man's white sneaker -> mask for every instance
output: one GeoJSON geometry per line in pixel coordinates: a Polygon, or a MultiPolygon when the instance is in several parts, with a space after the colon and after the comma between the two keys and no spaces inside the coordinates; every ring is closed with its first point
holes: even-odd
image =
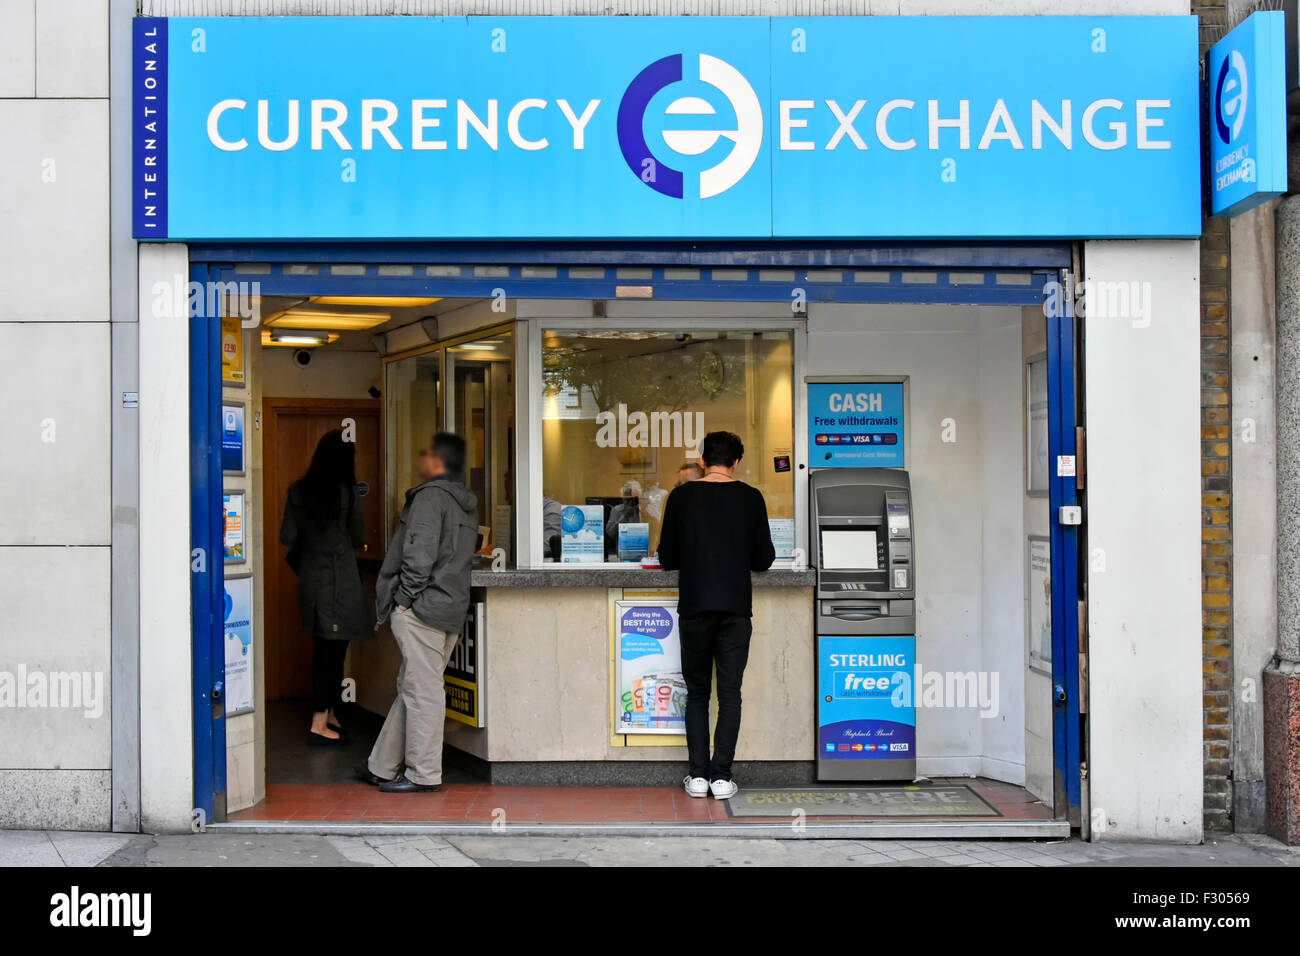
{"type": "Polygon", "coordinates": [[[703,798],[708,796],[710,791],[710,785],[706,778],[700,777],[693,777],[688,775],[683,779],[683,783],[685,791],[690,797],[697,798],[703,798]]]}
{"type": "Polygon", "coordinates": [[[718,800],[725,800],[735,796],[739,789],[737,784],[731,780],[716,780],[708,785],[714,798],[718,800]]]}

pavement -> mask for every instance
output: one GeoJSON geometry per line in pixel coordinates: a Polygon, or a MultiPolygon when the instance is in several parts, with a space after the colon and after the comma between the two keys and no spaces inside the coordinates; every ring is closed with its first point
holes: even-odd
{"type": "Polygon", "coordinates": [[[356,836],[244,833],[215,830],[196,834],[156,835],[0,830],[0,867],[171,867],[374,866],[386,867],[565,866],[581,867],[648,866],[1093,867],[1157,866],[1164,867],[1300,867],[1300,847],[1289,847],[1261,835],[1220,835],[1196,846],[1143,843],[1086,843],[1076,839],[1053,841],[1011,840],[842,840],[729,837],[536,837],[505,833],[477,836],[440,837],[418,833],[356,836]]]}

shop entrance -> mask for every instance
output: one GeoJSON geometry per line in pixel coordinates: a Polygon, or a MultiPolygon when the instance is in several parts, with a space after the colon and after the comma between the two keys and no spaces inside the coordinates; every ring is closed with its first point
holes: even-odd
{"type": "MultiPolygon", "coordinates": [[[[788,441],[764,446],[764,472],[789,458],[788,505],[796,543],[807,540],[804,380],[821,375],[899,376],[909,382],[910,467],[926,496],[917,527],[961,527],[974,557],[933,562],[928,625],[948,659],[930,658],[931,670],[997,675],[1014,689],[990,724],[941,713],[920,722],[922,768],[927,740],[943,742],[920,771],[938,788],[966,788],[992,812],[956,814],[980,833],[1016,834],[993,823],[1079,822],[1081,726],[1078,686],[1078,613],[1032,613],[1076,606],[1078,588],[1074,530],[1052,518],[1076,499],[1075,481],[1045,463],[1074,455],[1075,394],[1073,321],[1043,318],[1044,291],[1071,263],[1067,246],[1013,245],[993,249],[935,246],[823,249],[440,248],[256,249],[192,249],[196,281],[257,282],[264,301],[353,300],[341,312],[368,310],[389,316],[366,331],[375,392],[373,457],[384,469],[372,487],[366,525],[376,539],[361,561],[379,561],[421,437],[445,425],[468,437],[471,449],[468,479],[479,498],[485,584],[491,565],[548,572],[540,499],[557,487],[552,434],[575,429],[544,410],[546,363],[572,346],[613,348],[651,336],[790,338],[788,441]],[[965,474],[943,470],[944,443],[968,449],[965,474]],[[1051,593],[1045,604],[1030,597],[1030,583],[1051,593]],[[956,426],[953,442],[939,436],[947,418],[956,426]],[[1047,448],[1030,446],[1046,430],[1047,448]]],[[[199,607],[218,608],[219,576],[196,577],[196,755],[199,804],[243,821],[347,815],[352,797],[337,791],[296,791],[297,809],[276,798],[277,750],[294,739],[267,729],[286,678],[265,662],[250,726],[230,734],[237,718],[224,712],[224,627],[199,607]],[[256,779],[259,747],[266,747],[264,791],[239,778],[256,779]],[[252,771],[229,755],[248,742],[252,771]]],[[[467,757],[447,778],[478,800],[485,775],[515,782],[523,765],[580,763],[558,757],[495,759],[501,737],[467,719],[447,734],[451,747],[467,757]]],[[[213,374],[196,385],[195,545],[226,529],[210,516],[224,482],[211,463],[213,374]]],[[[352,727],[363,733],[391,701],[395,651],[384,635],[351,658],[348,675],[357,682],[352,727]]],[[[254,385],[249,389],[250,419],[261,423],[262,495],[281,494],[295,469],[271,465],[272,410],[310,408],[307,395],[273,395],[254,385]]],[[[261,528],[264,654],[272,654],[271,613],[280,621],[288,567],[273,547],[273,509],[267,499],[261,528]]],[[[618,489],[563,488],[564,498],[621,498],[628,482],[670,467],[677,453],[661,450],[656,459],[620,452],[618,489]]],[[[741,430],[752,431],[770,416],[754,367],[737,366],[750,385],[741,430]]],[[[795,760],[781,759],[781,772],[752,787],[780,803],[800,780],[795,760]]],[[[334,758],[301,777],[370,797],[334,758]]],[[[196,349],[215,361],[214,318],[196,324],[196,349]]],[[[424,807],[399,811],[393,819],[448,823],[441,811],[424,807]]],[[[856,826],[897,826],[901,818],[883,812],[852,815],[856,826]]],[[[729,826],[771,822],[752,808],[727,812],[729,826]]],[[[322,370],[339,343],[327,340],[310,350],[322,370]]],[[[654,587],[654,579],[639,578],[618,588],[626,598],[654,587]]],[[[713,345],[710,365],[730,370],[728,349],[713,345]]],[[[670,762],[645,759],[618,763],[612,772],[670,762]]],[[[538,782],[563,778],[554,768],[530,767],[538,782]]],[[[488,655],[508,652],[488,625],[488,655]]],[[[633,375],[644,347],[620,358],[633,375]]],[[[549,599],[561,608],[571,593],[551,586],[549,599]]],[[[700,366],[690,366],[706,390],[715,386],[700,366]]],[[[629,789],[653,777],[628,773],[629,789]]],[[[366,420],[366,398],[349,399],[366,420]]],[[[625,790],[602,790],[607,805],[625,790]]],[[[811,703],[811,687],[792,687],[811,703]]]]}

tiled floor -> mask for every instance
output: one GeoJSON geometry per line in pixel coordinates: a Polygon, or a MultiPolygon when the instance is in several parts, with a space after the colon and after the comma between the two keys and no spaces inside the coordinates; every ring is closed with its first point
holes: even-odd
{"type": "MultiPolygon", "coordinates": [[[[343,716],[353,743],[339,748],[305,747],[308,711],[302,702],[276,701],[268,709],[268,780],[266,801],[230,816],[230,822],[307,821],[387,823],[616,824],[696,823],[760,824],[787,823],[793,818],[788,810],[771,817],[731,816],[724,801],[689,798],[680,787],[608,787],[502,786],[478,782],[468,771],[449,762],[445,769],[443,790],[435,794],[389,795],[353,779],[352,764],[366,756],[381,719],[356,708],[343,716]]],[[[915,821],[1050,821],[1052,813],[1022,788],[991,780],[958,778],[932,780],[931,785],[966,785],[996,810],[996,816],[893,817],[808,815],[810,823],[867,822],[881,819],[915,821]]],[[[871,787],[864,783],[801,787],[805,790],[862,790],[871,787]]]]}
{"type": "MultiPolygon", "coordinates": [[[[417,822],[442,823],[704,823],[757,824],[789,821],[790,815],[767,817],[730,817],[724,801],[690,798],[679,788],[559,787],[521,787],[468,783],[448,784],[435,794],[389,795],[360,782],[323,784],[269,784],[266,802],[231,816],[231,821],[354,821],[380,823],[417,822]]],[[[1001,815],[997,816],[930,817],[817,816],[818,822],[902,819],[915,822],[958,819],[967,821],[1052,819],[1050,811],[1022,789],[992,780],[933,780],[933,784],[967,784],[1001,815]]],[[[824,789],[863,789],[866,785],[825,787],[824,789]]]]}

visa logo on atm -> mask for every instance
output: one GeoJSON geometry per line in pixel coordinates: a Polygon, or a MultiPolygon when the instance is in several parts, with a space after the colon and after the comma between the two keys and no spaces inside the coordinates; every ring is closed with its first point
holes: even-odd
{"type": "Polygon", "coordinates": [[[854,412],[883,412],[884,404],[883,395],[879,392],[859,392],[855,393],[847,392],[832,392],[828,397],[828,410],[833,413],[854,412]]]}

